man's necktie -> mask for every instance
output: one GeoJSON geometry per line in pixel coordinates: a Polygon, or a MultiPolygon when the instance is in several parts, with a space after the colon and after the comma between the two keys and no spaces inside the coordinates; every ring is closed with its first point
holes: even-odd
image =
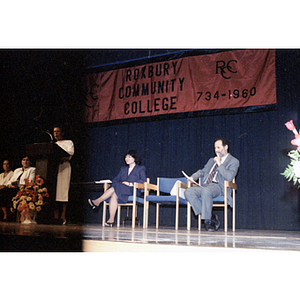
{"type": "Polygon", "coordinates": [[[215,164],[208,177],[206,181],[207,184],[210,184],[212,181],[216,173],[216,171],[218,166],[219,165],[215,164]]]}

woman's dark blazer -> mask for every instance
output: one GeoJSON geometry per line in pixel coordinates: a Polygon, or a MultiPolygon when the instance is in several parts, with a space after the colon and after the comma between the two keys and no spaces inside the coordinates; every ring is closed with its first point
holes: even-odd
{"type": "MultiPolygon", "coordinates": [[[[112,185],[110,186],[114,187],[116,193],[118,197],[118,202],[123,203],[127,203],[128,197],[129,196],[133,195],[133,187],[122,184],[122,182],[126,181],[132,183],[136,182],[141,183],[143,183],[147,181],[146,174],[146,170],[145,166],[135,165],[135,166],[129,175],[128,176],[128,171],[129,167],[128,166],[124,167],[122,167],[118,175],[112,180],[112,185]]],[[[141,193],[138,189],[138,197],[141,193]]]]}

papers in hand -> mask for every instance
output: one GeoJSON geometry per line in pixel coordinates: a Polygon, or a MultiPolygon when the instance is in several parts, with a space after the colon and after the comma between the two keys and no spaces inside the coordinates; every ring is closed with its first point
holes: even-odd
{"type": "Polygon", "coordinates": [[[96,184],[111,183],[112,183],[112,181],[108,179],[105,180],[95,181],[96,184]]]}
{"type": "Polygon", "coordinates": [[[182,174],[189,180],[193,183],[199,186],[200,186],[202,185],[196,182],[190,177],[182,170],[182,174]]]}

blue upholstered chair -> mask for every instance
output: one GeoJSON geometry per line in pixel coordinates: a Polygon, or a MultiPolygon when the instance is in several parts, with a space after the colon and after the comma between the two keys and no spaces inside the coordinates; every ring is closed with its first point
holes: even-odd
{"type": "Polygon", "coordinates": [[[179,196],[180,191],[180,187],[187,188],[187,180],[185,177],[177,178],[166,178],[158,177],[156,185],[148,183],[144,184],[145,191],[148,191],[144,195],[144,209],[143,228],[147,228],[148,226],[149,203],[156,203],[156,228],[159,228],[159,209],[160,205],[175,205],[176,209],[175,216],[175,229],[178,230],[179,220],[179,205],[187,205],[187,201],[179,196]],[[170,195],[171,191],[176,183],[175,191],[176,195],[170,195]],[[153,195],[148,193],[151,190],[156,191],[156,194],[153,195]]]}
{"type": "MultiPolygon", "coordinates": [[[[228,230],[228,207],[229,205],[227,200],[228,194],[232,192],[233,203],[232,206],[232,230],[234,233],[235,229],[235,225],[236,203],[236,197],[237,183],[236,185],[235,180],[234,178],[232,182],[228,181],[224,181],[224,196],[220,196],[213,199],[213,207],[223,207],[224,209],[224,231],[227,232],[228,230]]],[[[191,207],[190,203],[187,203],[187,213],[188,225],[188,229],[190,229],[191,219],[191,207]]],[[[201,214],[199,214],[198,217],[198,229],[200,232],[201,228],[201,214]]]]}
{"type": "MultiPolygon", "coordinates": [[[[118,203],[117,216],[117,227],[120,227],[120,223],[121,209],[122,207],[126,206],[127,208],[132,207],[132,213],[131,218],[128,214],[128,210],[126,218],[128,218],[132,219],[132,227],[134,230],[136,220],[139,220],[137,216],[137,205],[138,203],[143,204],[144,200],[143,196],[141,197],[137,197],[137,190],[139,189],[144,190],[144,184],[140,183],[134,182],[133,191],[133,195],[128,197],[128,199],[127,203],[118,203]]],[[[107,207],[109,207],[109,204],[110,198],[103,202],[103,211],[102,222],[102,226],[105,226],[106,215],[107,207]]],[[[149,182],[149,178],[147,178],[147,182],[149,182]]],[[[106,186],[106,190],[109,186],[106,186]]]]}

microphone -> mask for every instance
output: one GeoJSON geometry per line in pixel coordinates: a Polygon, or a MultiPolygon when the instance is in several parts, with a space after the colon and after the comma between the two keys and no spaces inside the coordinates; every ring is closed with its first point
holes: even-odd
{"type": "Polygon", "coordinates": [[[46,133],[50,136],[51,140],[52,143],[53,141],[53,137],[51,133],[50,134],[49,130],[46,130],[45,133],[46,133]]]}

